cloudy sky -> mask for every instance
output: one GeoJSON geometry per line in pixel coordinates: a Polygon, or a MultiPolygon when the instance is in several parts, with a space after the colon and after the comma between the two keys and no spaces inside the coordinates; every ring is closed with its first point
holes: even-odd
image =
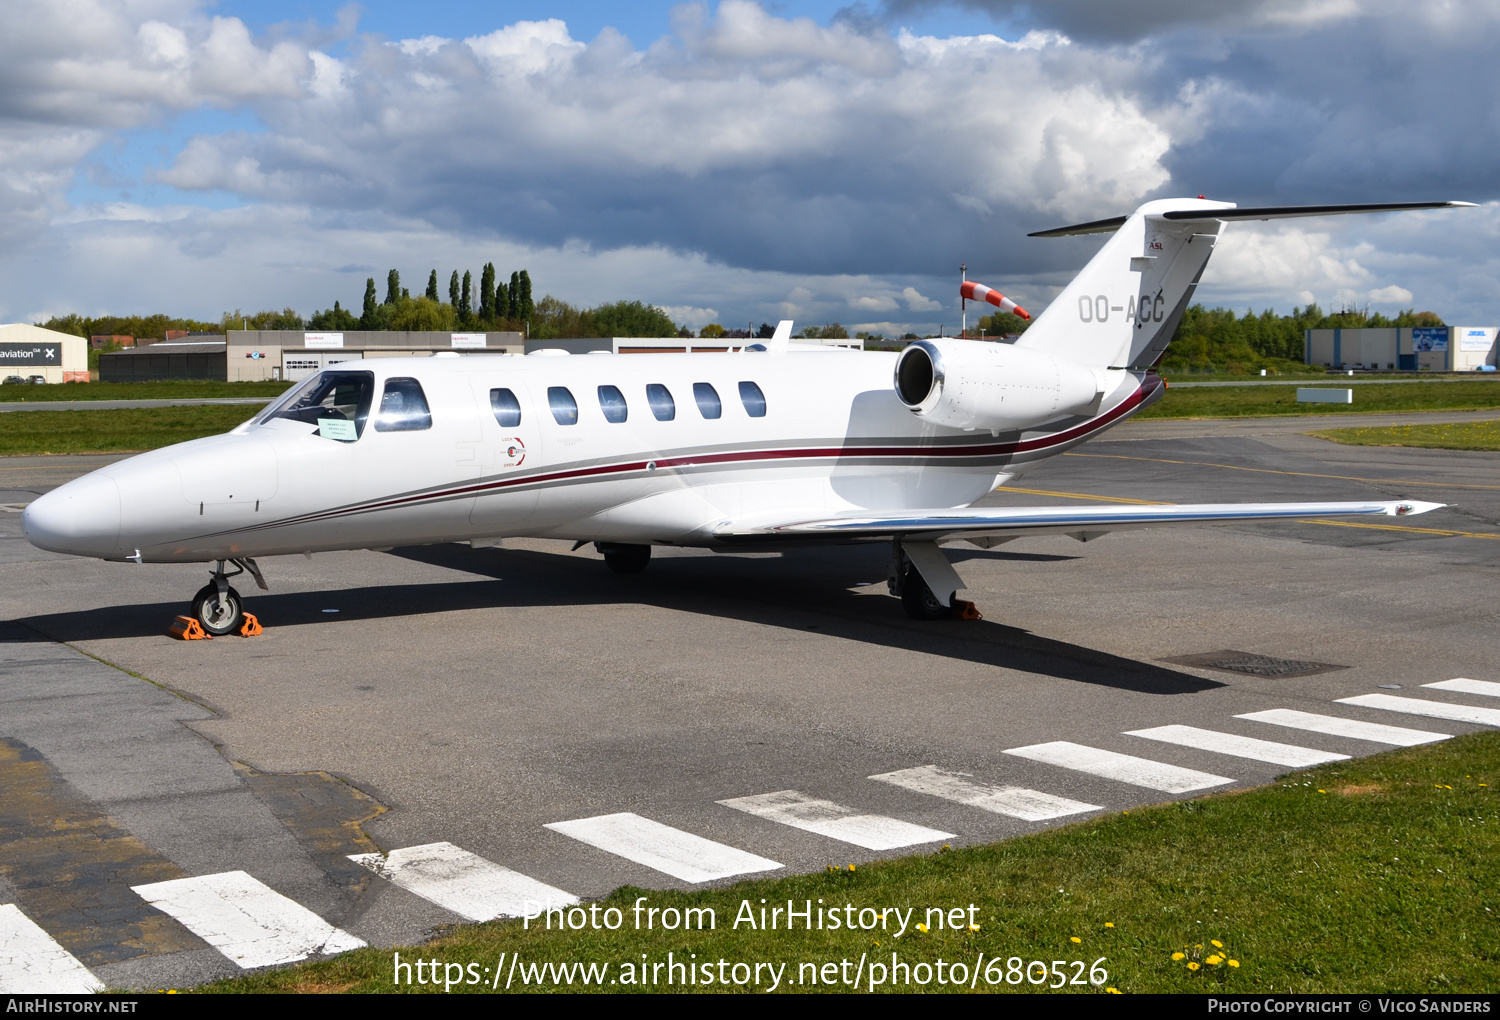
{"type": "Polygon", "coordinates": [[[1500,321],[1500,5],[1480,0],[1039,0],[902,0],[681,3],[544,0],[342,4],[333,0],[7,0],[0,8],[0,321],[38,321],[54,313],[165,312],[211,319],[232,308],[358,306],[365,278],[397,266],[413,291],[437,270],[528,267],[539,290],[578,304],[641,298],[691,326],[791,318],[893,331],[957,324],[957,267],[1039,311],[1099,241],[1026,239],[1027,231],[1127,212],[1145,199],[1196,194],[1247,204],[1465,199],[1481,209],[1229,227],[1198,294],[1209,304],[1287,310],[1300,303],[1436,310],[1451,322],[1500,321]]]}

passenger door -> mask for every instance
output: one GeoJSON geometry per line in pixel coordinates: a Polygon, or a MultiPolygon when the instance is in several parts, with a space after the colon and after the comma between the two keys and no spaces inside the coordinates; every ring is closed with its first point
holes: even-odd
{"type": "Polygon", "coordinates": [[[538,500],[538,489],[527,484],[526,479],[536,474],[541,455],[538,426],[538,415],[546,413],[519,379],[500,374],[476,377],[473,383],[473,397],[478,407],[479,441],[473,447],[480,488],[470,514],[470,523],[498,536],[520,531],[534,516],[538,500]]]}

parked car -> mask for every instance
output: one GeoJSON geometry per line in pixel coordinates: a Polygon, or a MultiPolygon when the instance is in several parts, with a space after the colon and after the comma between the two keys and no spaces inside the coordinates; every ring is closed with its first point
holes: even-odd
{"type": "Polygon", "coordinates": [[[32,384],[45,384],[46,382],[45,376],[41,375],[31,375],[27,381],[32,384]]]}
{"type": "Polygon", "coordinates": [[[12,375],[4,378],[2,385],[23,384],[27,381],[21,376],[12,375]]]}

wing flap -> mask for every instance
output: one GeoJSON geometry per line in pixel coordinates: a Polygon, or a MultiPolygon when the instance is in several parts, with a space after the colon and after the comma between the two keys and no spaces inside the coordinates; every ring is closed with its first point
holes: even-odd
{"type": "Polygon", "coordinates": [[[773,537],[831,541],[917,536],[926,541],[1040,534],[1086,532],[1092,534],[1124,529],[1176,525],[1264,521],[1318,517],[1405,517],[1424,513],[1447,504],[1402,500],[1396,501],[1149,505],[1104,504],[1081,507],[1006,507],[850,513],[827,517],[744,518],[721,521],[714,529],[715,537],[725,541],[773,537]]]}

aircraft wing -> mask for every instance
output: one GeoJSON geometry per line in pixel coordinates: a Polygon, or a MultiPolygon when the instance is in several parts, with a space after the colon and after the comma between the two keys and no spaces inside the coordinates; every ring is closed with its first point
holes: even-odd
{"type": "Polygon", "coordinates": [[[1092,538],[1109,531],[1146,527],[1309,518],[1405,517],[1424,513],[1447,504],[1402,500],[1396,501],[1208,504],[1109,504],[1074,507],[1005,507],[846,513],[829,517],[785,515],[776,520],[764,515],[722,521],[715,528],[716,537],[726,541],[778,538],[819,541],[852,541],[899,537],[920,541],[1062,533],[1092,538]]]}

